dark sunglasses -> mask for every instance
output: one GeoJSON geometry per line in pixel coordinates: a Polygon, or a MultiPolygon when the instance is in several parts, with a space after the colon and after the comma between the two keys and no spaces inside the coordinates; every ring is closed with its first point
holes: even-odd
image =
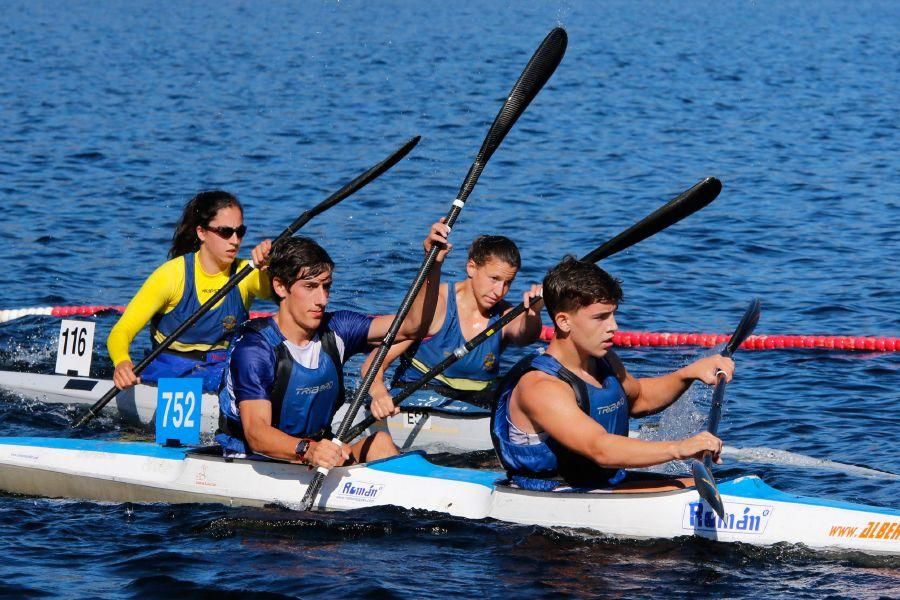
{"type": "Polygon", "coordinates": [[[205,226],[204,229],[213,232],[225,240],[229,240],[235,233],[239,239],[243,239],[247,231],[247,228],[244,224],[236,228],[227,226],[221,226],[215,227],[205,226]]]}

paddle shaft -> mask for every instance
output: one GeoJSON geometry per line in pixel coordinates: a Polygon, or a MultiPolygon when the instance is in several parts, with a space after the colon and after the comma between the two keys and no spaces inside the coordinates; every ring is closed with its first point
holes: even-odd
{"type": "MultiPolygon", "coordinates": [[[[723,357],[730,358],[752,332],[759,318],[759,300],[753,300],[744,317],[721,353],[723,357]]],[[[713,393],[707,429],[709,433],[716,435],[720,422],[724,402],[725,388],[727,384],[726,374],[720,370],[717,374],[717,379],[713,393]]],[[[711,452],[706,452],[704,456],[704,463],[710,471],[712,467],[711,452]]]]}
{"type": "MultiPolygon", "coordinates": [[[[721,191],[721,182],[713,177],[708,177],[681,194],[643,219],[587,254],[581,260],[587,262],[597,262],[620,252],[667,228],[711,203],[721,191]]],[[[393,401],[396,406],[490,337],[501,331],[504,327],[524,313],[528,309],[523,301],[481,332],[431,368],[419,379],[406,385],[400,393],[393,397],[393,401]]],[[[378,420],[374,416],[369,416],[338,439],[345,443],[353,440],[378,420]]],[[[529,299],[530,305],[540,300],[542,296],[536,296],[529,299]]],[[[367,377],[375,370],[370,367],[367,377]]]]}
{"type": "MultiPolygon", "coordinates": [[[[751,303],[737,328],[720,354],[729,359],[745,340],[750,336],[758,322],[760,311],[760,303],[758,299],[754,299],[751,303]]],[[[725,372],[719,371],[713,394],[707,429],[712,434],[716,434],[719,426],[724,400],[725,387],[727,383],[725,372]]]]}
{"type": "MultiPolygon", "coordinates": [[[[437,254],[441,249],[434,245],[426,256],[411,286],[408,290],[376,354],[370,369],[357,389],[348,409],[335,434],[335,440],[339,442],[344,439],[370,388],[399,330],[436,259],[437,254]]],[[[301,501],[301,510],[310,510],[324,480],[331,469],[319,466],[301,501]]],[[[460,197],[454,201],[445,221],[448,227],[452,228],[470,191],[474,186],[474,180],[470,186],[464,185],[460,192],[460,197]]],[[[470,170],[465,183],[472,177],[476,180],[485,166],[476,162],[470,170]]]]}
{"type": "MultiPolygon", "coordinates": [[[[302,213],[280,234],[275,238],[274,243],[291,236],[313,218],[364,187],[396,164],[410,152],[420,139],[419,135],[409,140],[385,159],[357,177],[316,206],[302,213]]],[[[252,263],[248,263],[228,280],[224,286],[219,290],[194,313],[153,349],[147,356],[134,367],[134,374],[139,374],[154,360],[228,294],[236,286],[255,269],[252,263]]],[[[88,412],[74,427],[79,428],[95,417],[121,390],[114,386],[89,408],[88,412]]]]}
{"type": "MultiPolygon", "coordinates": [[[[707,431],[716,436],[721,418],[722,408],[724,401],[725,390],[727,383],[725,374],[721,371],[717,373],[717,380],[712,397],[712,404],[708,422],[707,431]]],[[[704,455],[704,463],[710,471],[712,467],[712,453],[707,451],[704,455]]]]}
{"type": "MultiPolygon", "coordinates": [[[[562,28],[554,28],[544,39],[531,58],[515,84],[489,129],[480,149],[463,182],[446,219],[447,226],[452,226],[489,160],[518,119],[552,75],[564,55],[567,44],[567,35],[562,28]]],[[[432,247],[405,297],[386,335],[373,360],[371,367],[361,383],[336,433],[336,442],[341,443],[351,426],[375,377],[378,373],[413,300],[421,287],[440,249],[432,247]]],[[[305,511],[311,508],[329,470],[319,466],[301,502],[301,506],[305,511]]]]}
{"type": "MultiPolygon", "coordinates": [[[[717,488],[712,472],[712,454],[709,450],[703,453],[702,462],[695,459],[690,463],[698,492],[703,499],[711,506],[720,517],[724,519],[724,506],[717,488]]],[[[725,357],[730,358],[734,353],[753,331],[758,321],[760,313],[760,303],[758,299],[754,299],[743,316],[741,321],[721,353],[725,357]]],[[[725,389],[727,382],[725,372],[719,371],[716,376],[717,380],[714,388],[707,428],[710,434],[716,435],[721,418],[725,389]]]]}

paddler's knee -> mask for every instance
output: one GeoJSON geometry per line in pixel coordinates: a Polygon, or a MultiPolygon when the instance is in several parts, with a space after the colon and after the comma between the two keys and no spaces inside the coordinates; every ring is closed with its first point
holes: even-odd
{"type": "Polygon", "coordinates": [[[354,456],[358,462],[367,462],[397,455],[399,452],[389,433],[382,431],[378,432],[353,445],[353,452],[354,456]]]}

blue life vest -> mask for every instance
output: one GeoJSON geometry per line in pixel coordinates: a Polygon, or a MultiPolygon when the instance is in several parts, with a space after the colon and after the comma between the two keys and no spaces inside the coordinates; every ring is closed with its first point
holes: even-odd
{"type": "MultiPolygon", "coordinates": [[[[343,377],[343,367],[334,334],[327,326],[327,316],[318,333],[322,346],[317,368],[308,368],[296,363],[284,343],[285,339],[271,317],[254,319],[243,325],[248,329],[259,333],[275,354],[275,376],[269,395],[272,406],[272,426],[292,436],[316,439],[331,438],[330,426],[335,413],[345,400],[343,377]]],[[[230,453],[250,454],[242,427],[239,413],[235,412],[233,399],[226,385],[219,391],[220,417],[216,440],[230,453]]],[[[229,362],[233,349],[229,350],[229,362]]]]}
{"type": "MultiPolygon", "coordinates": [[[[211,309],[186,331],[178,337],[177,341],[184,344],[203,344],[213,348],[229,341],[233,336],[239,325],[248,319],[249,315],[242,298],[239,287],[235,286],[228,293],[219,305],[211,309]]],[[[159,344],[158,337],[167,337],[200,308],[201,304],[197,296],[195,280],[195,252],[183,255],[185,276],[184,287],[181,298],[175,308],[166,314],[157,314],[152,317],[150,330],[151,342],[154,348],[159,344]]],[[[166,352],[182,355],[198,360],[204,360],[203,352],[189,352],[185,353],[167,349],[166,352]]],[[[238,261],[233,261],[230,275],[236,272],[238,261]]]]}
{"type": "Polygon", "coordinates": [[[618,483],[624,476],[625,470],[601,467],[591,460],[570,450],[551,438],[534,445],[521,445],[510,442],[509,402],[513,389],[528,371],[538,370],[568,383],[573,389],[577,403],[582,410],[611,434],[627,436],[629,424],[629,405],[623,388],[607,359],[594,359],[594,374],[603,387],[599,388],[585,382],[563,366],[553,356],[546,354],[533,354],[521,360],[509,373],[501,384],[491,419],[490,431],[495,450],[509,477],[518,485],[527,489],[548,490],[559,484],[561,479],[570,485],[581,487],[595,487],[618,483]]]}
{"type": "Polygon", "coordinates": [[[203,382],[202,387],[204,393],[218,393],[226,364],[227,350],[223,349],[219,351],[211,351],[204,353],[206,358],[200,359],[191,358],[195,353],[174,353],[163,352],[158,356],[140,373],[142,383],[157,383],[159,379],[164,377],[177,378],[187,377],[202,378],[203,382]]]}
{"type": "MultiPolygon", "coordinates": [[[[499,375],[500,356],[504,348],[502,334],[498,332],[473,349],[449,367],[424,388],[435,390],[453,398],[464,399],[468,396],[489,389],[499,375]]],[[[460,324],[456,299],[455,284],[449,282],[445,317],[441,328],[437,334],[412,346],[401,358],[401,362],[394,376],[392,386],[400,386],[405,383],[416,381],[431,368],[452,354],[454,350],[466,344],[460,324]]],[[[488,325],[492,324],[501,318],[506,304],[501,302],[494,306],[489,316],[488,325]]]]}

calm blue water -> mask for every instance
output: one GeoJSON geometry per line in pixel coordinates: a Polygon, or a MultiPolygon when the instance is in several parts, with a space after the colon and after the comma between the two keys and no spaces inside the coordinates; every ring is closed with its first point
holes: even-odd
{"type": "MultiPolygon", "coordinates": [[[[571,44],[559,70],[492,159],[458,223],[445,273],[461,277],[466,245],[480,233],[505,233],[520,242],[525,264],[515,295],[565,253],[584,254],[707,175],[721,178],[725,189],[713,206],[604,264],[625,283],[622,329],[730,332],[754,295],[764,302],[759,332],[900,336],[897,261],[900,244],[900,110],[900,7],[885,2],[675,2],[449,3],[444,7],[408,2],[246,3],[9,2],[0,9],[0,200],[4,208],[0,229],[0,309],[51,304],[123,304],[162,259],[182,204],[199,189],[221,186],[238,194],[246,206],[247,247],[269,236],[412,136],[424,136],[410,157],[362,192],[312,221],[303,232],[318,238],[340,265],[332,304],[374,312],[393,312],[421,259],[419,244],[428,223],[445,214],[496,112],[535,47],[554,25],[566,26],[571,44]]],[[[900,597],[900,562],[854,556],[818,556],[797,548],[756,549],[687,542],[620,543],[567,532],[459,520],[387,509],[326,516],[202,507],[131,507],[2,497],[0,506],[0,595],[13,597],[292,596],[569,596],[900,597]]],[[[739,453],[719,474],[757,473],[782,490],[899,507],[900,477],[866,477],[857,470],[811,468],[777,450],[900,474],[897,355],[794,351],[741,353],[721,434],[739,453]]],[[[0,369],[53,371],[58,320],[29,317],[0,326],[0,369]]],[[[64,412],[31,406],[4,392],[0,396],[0,434],[66,435],[69,418],[64,412]]],[[[637,375],[656,375],[700,356],[696,348],[622,351],[637,375]]],[[[659,426],[665,435],[685,434],[700,425],[708,391],[692,391],[659,426]]],[[[104,340],[115,318],[99,317],[93,373],[110,374],[104,340]]],[[[119,435],[114,423],[92,427],[90,435],[119,435]]]]}

